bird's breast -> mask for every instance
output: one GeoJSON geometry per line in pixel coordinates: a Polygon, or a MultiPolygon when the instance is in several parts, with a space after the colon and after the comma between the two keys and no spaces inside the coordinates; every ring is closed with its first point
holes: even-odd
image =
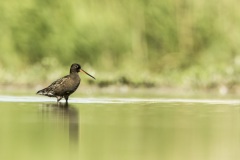
{"type": "Polygon", "coordinates": [[[71,76],[68,81],[66,85],[66,87],[68,91],[69,92],[73,92],[77,89],[79,85],[81,80],[78,74],[77,75],[71,76]]]}

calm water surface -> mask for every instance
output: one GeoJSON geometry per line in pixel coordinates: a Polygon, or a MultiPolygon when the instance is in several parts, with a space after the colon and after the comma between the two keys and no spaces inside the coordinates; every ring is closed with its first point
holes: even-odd
{"type": "Polygon", "coordinates": [[[103,98],[87,99],[76,99],[72,98],[68,107],[63,105],[57,106],[54,99],[33,97],[22,97],[0,96],[0,160],[65,160],[69,159],[96,160],[197,160],[235,160],[240,159],[240,101],[234,100],[215,100],[161,99],[109,99],[103,98]]]}

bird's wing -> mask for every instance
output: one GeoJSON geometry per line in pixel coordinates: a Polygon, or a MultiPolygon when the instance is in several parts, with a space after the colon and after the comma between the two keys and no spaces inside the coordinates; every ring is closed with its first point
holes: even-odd
{"type": "Polygon", "coordinates": [[[55,91],[61,86],[64,86],[64,84],[69,78],[69,76],[65,76],[55,81],[45,89],[47,89],[46,93],[47,92],[49,96],[51,95],[55,95],[55,91]]]}
{"type": "Polygon", "coordinates": [[[68,75],[66,76],[65,76],[55,81],[50,85],[49,84],[49,88],[55,87],[54,88],[65,83],[66,80],[70,78],[69,77],[68,75]]]}

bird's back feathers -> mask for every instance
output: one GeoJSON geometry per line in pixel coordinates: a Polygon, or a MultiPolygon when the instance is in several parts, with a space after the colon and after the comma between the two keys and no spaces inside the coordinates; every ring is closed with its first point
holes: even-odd
{"type": "Polygon", "coordinates": [[[51,97],[56,97],[54,96],[64,94],[65,90],[63,89],[66,84],[66,83],[70,77],[68,74],[67,76],[65,76],[55,81],[50,85],[47,87],[43,89],[38,91],[36,94],[43,95],[51,97]],[[60,93],[61,92],[63,93],[60,93]]]}

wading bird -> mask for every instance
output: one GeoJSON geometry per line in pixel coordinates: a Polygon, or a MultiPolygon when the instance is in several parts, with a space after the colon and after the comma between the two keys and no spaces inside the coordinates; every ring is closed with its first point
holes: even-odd
{"type": "Polygon", "coordinates": [[[38,91],[36,94],[42,95],[50,97],[56,97],[58,102],[64,97],[66,101],[66,103],[68,103],[68,99],[71,94],[76,91],[76,90],[80,84],[81,80],[80,76],[79,76],[78,72],[82,72],[88,75],[94,79],[96,78],[94,77],[82,69],[81,70],[81,66],[78,64],[75,63],[71,65],[70,70],[70,74],[59,79],[55,81],[50,85],[47,87],[43,89],[38,91]]]}

